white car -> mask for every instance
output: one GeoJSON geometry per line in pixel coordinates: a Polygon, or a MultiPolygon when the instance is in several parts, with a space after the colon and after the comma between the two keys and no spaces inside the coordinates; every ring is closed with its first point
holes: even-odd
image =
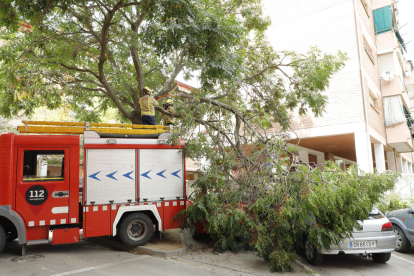
{"type": "Polygon", "coordinates": [[[322,262],[324,254],[358,254],[371,257],[375,262],[385,263],[390,259],[391,253],[394,249],[396,239],[391,222],[377,208],[373,208],[367,219],[360,223],[362,229],[355,229],[352,233],[352,238],[344,238],[339,247],[336,245],[331,245],[330,250],[318,249],[314,246],[305,238],[303,246],[305,254],[307,260],[310,264],[317,265],[322,262]]]}

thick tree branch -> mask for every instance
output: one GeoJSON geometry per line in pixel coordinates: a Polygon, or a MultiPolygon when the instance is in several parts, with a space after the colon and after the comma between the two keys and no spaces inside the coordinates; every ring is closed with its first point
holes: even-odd
{"type": "MultiPolygon", "coordinates": [[[[137,94],[131,95],[135,106],[136,106],[137,109],[139,106],[139,96],[143,96],[141,94],[144,87],[144,75],[142,67],[138,53],[138,48],[134,45],[130,47],[130,49],[131,55],[136,73],[136,80],[137,80],[139,95],[135,95],[137,94]]],[[[141,13],[138,17],[137,21],[133,23],[131,23],[131,28],[135,35],[139,34],[138,33],[138,29],[139,27],[146,15],[146,13],[141,13]]]]}
{"type": "Polygon", "coordinates": [[[161,90],[155,97],[159,97],[160,98],[168,94],[171,90],[171,86],[175,80],[178,75],[184,67],[184,66],[182,63],[177,65],[174,71],[171,75],[169,79],[163,86],[161,90]]]}
{"type": "Polygon", "coordinates": [[[105,21],[102,27],[101,34],[100,45],[101,49],[100,53],[98,66],[99,76],[100,81],[108,92],[109,96],[120,111],[125,117],[130,119],[132,118],[132,114],[126,110],[117,97],[116,97],[114,89],[110,86],[106,79],[104,72],[104,65],[106,60],[106,56],[108,39],[109,29],[111,25],[111,22],[116,12],[122,8],[125,4],[123,0],[120,0],[113,8],[113,9],[108,12],[105,17],[105,21]]]}
{"type": "Polygon", "coordinates": [[[133,97],[134,105],[138,106],[139,104],[139,97],[137,96],[141,96],[142,91],[144,87],[144,75],[138,53],[138,50],[136,46],[131,46],[130,51],[131,51],[131,55],[136,73],[136,79],[138,87],[139,94],[137,95],[133,95],[133,97]]]}

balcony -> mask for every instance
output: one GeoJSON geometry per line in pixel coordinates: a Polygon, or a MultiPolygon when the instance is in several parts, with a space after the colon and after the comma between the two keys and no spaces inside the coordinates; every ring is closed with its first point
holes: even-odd
{"type": "Polygon", "coordinates": [[[405,79],[405,82],[408,90],[414,91],[414,75],[409,75],[411,76],[407,76],[405,79]]]}
{"type": "Polygon", "coordinates": [[[387,127],[386,126],[387,141],[389,145],[399,152],[413,152],[414,150],[413,143],[413,139],[411,135],[411,131],[407,125],[406,123],[400,123],[393,126],[387,127]]]}
{"type": "Polygon", "coordinates": [[[411,105],[409,97],[406,91],[405,86],[403,80],[400,76],[395,76],[395,77],[388,82],[388,81],[382,79],[381,81],[382,93],[382,97],[394,96],[398,95],[402,97],[401,98],[405,107],[409,110],[411,105]]]}
{"type": "Polygon", "coordinates": [[[393,6],[386,6],[373,10],[375,28],[375,32],[378,38],[378,42],[377,45],[379,54],[383,51],[387,51],[395,49],[398,44],[406,51],[406,46],[404,40],[401,35],[399,30],[399,26],[395,23],[396,16],[395,12],[397,7],[393,6]]]}
{"type": "Polygon", "coordinates": [[[390,52],[397,48],[398,46],[398,42],[394,32],[387,32],[385,33],[377,34],[377,53],[380,54],[386,52],[390,52]]]}

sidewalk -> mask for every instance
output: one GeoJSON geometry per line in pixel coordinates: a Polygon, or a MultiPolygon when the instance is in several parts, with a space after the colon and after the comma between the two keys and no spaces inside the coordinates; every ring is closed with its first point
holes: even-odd
{"type": "Polygon", "coordinates": [[[184,255],[187,251],[186,240],[183,233],[178,229],[173,229],[164,231],[159,235],[154,234],[151,240],[144,246],[140,246],[132,248],[122,243],[121,241],[114,237],[97,237],[88,239],[92,242],[123,250],[130,252],[130,253],[141,254],[160,257],[176,257],[184,255]]]}
{"type": "Polygon", "coordinates": [[[208,241],[195,241],[192,237],[190,230],[184,230],[188,251],[180,260],[185,263],[195,265],[208,270],[226,274],[230,271],[239,273],[239,275],[288,275],[292,276],[303,275],[308,275],[308,270],[297,263],[293,263],[294,271],[290,272],[271,272],[267,262],[262,258],[257,256],[257,252],[247,251],[243,250],[238,252],[227,251],[222,253],[219,253],[213,250],[208,241]]]}
{"type": "Polygon", "coordinates": [[[220,274],[237,273],[237,275],[290,275],[292,276],[308,274],[308,268],[298,263],[294,263],[294,272],[274,273],[271,272],[266,261],[257,256],[257,252],[247,251],[233,252],[227,251],[223,253],[215,252],[208,240],[202,241],[195,241],[192,237],[190,229],[181,230],[175,229],[161,232],[161,241],[159,236],[154,236],[146,246],[131,248],[125,245],[115,238],[102,237],[88,239],[92,242],[127,251],[131,253],[148,255],[170,259],[187,264],[198,267],[203,270],[220,273],[220,274]]]}

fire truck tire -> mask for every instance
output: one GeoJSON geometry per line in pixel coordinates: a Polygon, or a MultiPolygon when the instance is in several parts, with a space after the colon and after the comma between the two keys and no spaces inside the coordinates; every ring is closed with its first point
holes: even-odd
{"type": "Polygon", "coordinates": [[[4,249],[6,242],[6,234],[4,229],[0,224],[0,252],[4,249]]]}
{"type": "Polygon", "coordinates": [[[154,232],[152,220],[146,215],[142,213],[133,213],[126,216],[122,221],[119,228],[119,237],[123,243],[132,246],[141,246],[146,244],[152,237],[154,232]]]}

